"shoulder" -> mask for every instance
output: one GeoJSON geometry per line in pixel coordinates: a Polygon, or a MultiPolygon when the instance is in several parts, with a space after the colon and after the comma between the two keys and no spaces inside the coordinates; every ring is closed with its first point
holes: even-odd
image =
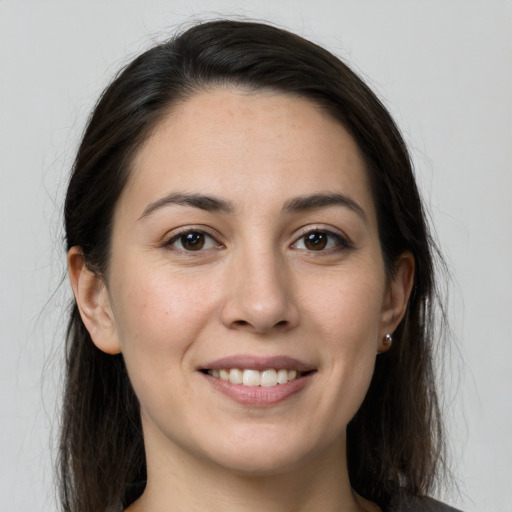
{"type": "Polygon", "coordinates": [[[428,497],[403,497],[403,496],[391,505],[387,512],[461,512],[459,510],[428,497]]]}

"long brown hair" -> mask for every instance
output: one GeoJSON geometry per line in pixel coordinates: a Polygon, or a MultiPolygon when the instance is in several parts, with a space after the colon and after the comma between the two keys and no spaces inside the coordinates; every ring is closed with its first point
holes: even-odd
{"type": "MultiPolygon", "coordinates": [[[[443,460],[444,442],[432,363],[436,301],[432,245],[406,146],[390,114],[363,81],[340,60],[322,48],[294,34],[265,24],[224,20],[199,24],[142,54],[129,64],[103,93],[90,118],[74,164],[65,203],[66,247],[81,246],[87,266],[102,277],[108,270],[113,211],[129,176],[131,163],[138,148],[173,105],[198,91],[225,84],[254,89],[269,89],[310,99],[343,125],[354,138],[366,162],[377,212],[380,240],[387,273],[392,275],[396,258],[408,249],[415,257],[415,281],[407,312],[395,334],[392,350],[378,357],[371,386],[361,408],[348,426],[347,441],[349,474],[353,488],[360,494],[385,508],[399,493],[426,494],[432,491],[443,460]]],[[[147,476],[138,402],[130,384],[122,355],[108,355],[95,348],[73,302],[70,311],[66,350],[66,376],[60,449],[61,505],[66,512],[119,511],[140,496],[147,476]]]]}

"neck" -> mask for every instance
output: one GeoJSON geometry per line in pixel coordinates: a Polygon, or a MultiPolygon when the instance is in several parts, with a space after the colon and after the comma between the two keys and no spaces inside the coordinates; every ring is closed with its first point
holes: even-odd
{"type": "MultiPolygon", "coordinates": [[[[181,449],[174,445],[163,451],[159,442],[146,442],[146,452],[148,475],[147,486],[142,496],[125,512],[167,512],[171,510],[193,512],[254,512],[264,510],[275,512],[301,512],[305,511],[328,512],[355,512],[380,510],[355,494],[350,486],[346,464],[345,438],[308,461],[293,464],[285,470],[246,473],[225,468],[181,449]]],[[[154,441],[156,436],[148,436],[154,441]]]]}

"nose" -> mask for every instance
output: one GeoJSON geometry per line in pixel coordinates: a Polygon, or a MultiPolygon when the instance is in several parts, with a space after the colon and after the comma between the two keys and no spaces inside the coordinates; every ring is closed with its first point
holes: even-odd
{"type": "Polygon", "coordinates": [[[230,329],[246,330],[255,333],[263,334],[275,331],[284,331],[295,327],[299,321],[299,314],[293,291],[293,284],[285,262],[273,250],[263,251],[252,252],[248,251],[238,257],[230,267],[226,277],[226,288],[227,292],[222,311],[222,322],[230,329]]]}

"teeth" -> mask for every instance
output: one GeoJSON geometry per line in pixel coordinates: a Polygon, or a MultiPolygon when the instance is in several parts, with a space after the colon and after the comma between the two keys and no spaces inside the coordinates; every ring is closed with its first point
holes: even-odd
{"type": "Polygon", "coordinates": [[[241,370],[237,369],[231,369],[229,372],[229,381],[234,384],[242,384],[243,382],[243,375],[241,370]]]}
{"type": "Polygon", "coordinates": [[[277,369],[267,369],[261,372],[254,369],[246,369],[242,370],[235,368],[230,369],[209,370],[208,374],[213,377],[236,384],[241,384],[247,386],[254,386],[271,387],[280,384],[285,384],[295,379],[302,374],[296,370],[277,369]]]}
{"type": "Polygon", "coordinates": [[[288,380],[293,380],[293,378],[289,379],[288,376],[288,371],[285,369],[280,369],[277,373],[277,383],[279,384],[283,384],[288,382],[288,380]]]}
{"type": "Polygon", "coordinates": [[[277,384],[277,374],[276,370],[272,369],[268,369],[270,370],[266,370],[261,373],[261,386],[267,387],[276,386],[277,384]]]}
{"type": "Polygon", "coordinates": [[[256,370],[244,369],[243,374],[242,381],[245,386],[259,386],[261,382],[261,379],[260,372],[256,370]]]}

